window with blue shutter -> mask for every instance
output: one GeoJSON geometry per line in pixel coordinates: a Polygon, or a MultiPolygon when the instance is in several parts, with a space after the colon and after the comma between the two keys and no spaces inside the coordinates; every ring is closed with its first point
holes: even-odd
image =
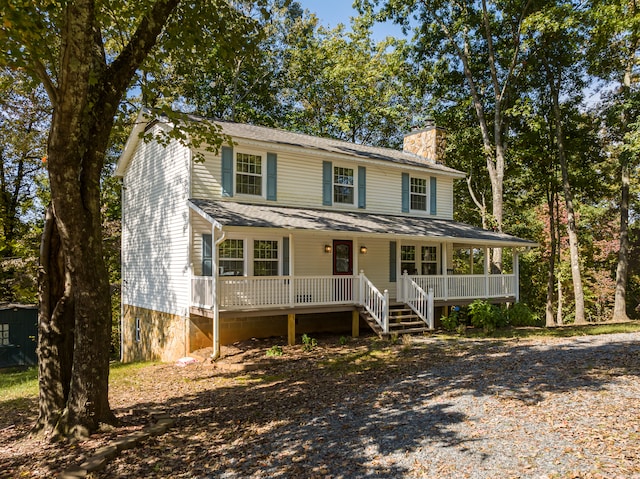
{"type": "Polygon", "coordinates": [[[233,197],[233,148],[224,145],[221,149],[222,176],[221,180],[222,192],[223,197],[233,197]]]}
{"type": "Polygon", "coordinates": [[[274,153],[267,153],[267,200],[273,201],[277,201],[277,155],[274,153]]]}
{"type": "Polygon", "coordinates": [[[437,215],[437,181],[436,177],[430,177],[430,215],[437,215]]]}
{"type": "Polygon", "coordinates": [[[362,209],[366,208],[366,168],[363,166],[359,166],[358,169],[358,208],[362,208],[362,209]]]}
{"type": "Polygon", "coordinates": [[[327,161],[323,161],[323,180],[322,184],[323,190],[323,205],[328,206],[332,206],[332,193],[333,177],[333,173],[332,162],[327,161]]]}
{"type": "Polygon", "coordinates": [[[410,181],[408,173],[402,173],[402,212],[408,213],[410,208],[410,181]]]}
{"type": "Polygon", "coordinates": [[[212,234],[202,234],[202,276],[212,276],[213,257],[212,256],[212,234]]]}

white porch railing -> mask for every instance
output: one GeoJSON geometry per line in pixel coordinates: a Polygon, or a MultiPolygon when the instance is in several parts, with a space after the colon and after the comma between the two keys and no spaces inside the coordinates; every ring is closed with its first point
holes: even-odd
{"type": "Polygon", "coordinates": [[[386,289],[382,294],[369,279],[361,271],[360,276],[360,293],[359,295],[361,299],[359,303],[369,312],[371,316],[378,324],[382,329],[385,334],[389,333],[389,295],[386,289]]]}
{"type": "Polygon", "coordinates": [[[213,307],[213,276],[193,276],[191,282],[192,307],[193,306],[205,309],[209,309],[213,307]]]}
{"type": "Polygon", "coordinates": [[[275,277],[244,277],[218,278],[218,302],[221,310],[244,310],[259,309],[267,307],[289,307],[340,304],[352,304],[356,302],[358,276],[320,276],[298,277],[281,276],[275,277]]]}
{"type": "Polygon", "coordinates": [[[403,301],[416,313],[421,320],[425,322],[430,329],[434,329],[434,293],[433,288],[428,288],[428,293],[422,288],[410,277],[405,274],[402,278],[404,295],[403,301]]]}
{"type": "MultiPolygon", "coordinates": [[[[290,276],[268,277],[221,277],[217,279],[218,284],[217,299],[220,310],[253,310],[268,308],[349,304],[361,305],[371,309],[370,313],[378,318],[382,327],[385,316],[383,295],[362,273],[359,275],[294,277],[290,276]]],[[[508,297],[515,297],[517,289],[515,274],[501,275],[473,275],[407,276],[423,293],[433,289],[434,300],[484,299],[508,297]]],[[[213,278],[209,276],[197,276],[192,278],[192,305],[206,309],[212,308],[214,299],[213,278]]],[[[398,282],[397,300],[408,303],[410,290],[403,275],[398,282]]],[[[388,312],[388,298],[385,304],[388,312]]]]}
{"type": "MultiPolygon", "coordinates": [[[[427,291],[433,288],[435,300],[478,299],[484,299],[508,297],[515,297],[516,293],[516,274],[497,274],[495,275],[459,275],[409,276],[422,290],[427,291]]],[[[399,298],[407,294],[403,291],[399,296],[399,298]]]]}

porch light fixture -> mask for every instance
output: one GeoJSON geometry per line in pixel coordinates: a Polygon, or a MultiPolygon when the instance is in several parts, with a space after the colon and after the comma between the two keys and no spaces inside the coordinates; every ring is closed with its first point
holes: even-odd
{"type": "Polygon", "coordinates": [[[363,245],[363,246],[360,247],[360,253],[363,254],[367,254],[367,247],[363,245]]]}
{"type": "Polygon", "coordinates": [[[324,252],[327,253],[331,253],[332,249],[331,245],[325,245],[324,248],[324,252]]]}

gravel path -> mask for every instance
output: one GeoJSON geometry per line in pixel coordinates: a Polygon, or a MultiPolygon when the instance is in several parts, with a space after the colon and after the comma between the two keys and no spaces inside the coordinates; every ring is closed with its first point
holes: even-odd
{"type": "MultiPolygon", "coordinates": [[[[363,343],[344,352],[336,345],[295,356],[285,348],[285,357],[265,361],[263,348],[255,354],[256,369],[242,374],[204,366],[192,369],[163,366],[144,374],[155,386],[132,382],[137,388],[149,387],[135,403],[136,408],[163,405],[174,413],[178,424],[169,432],[115,458],[98,477],[146,477],[186,479],[301,478],[640,478],[640,333],[534,340],[468,340],[452,341],[430,338],[413,339],[414,343],[372,348],[363,343]],[[160,379],[173,385],[170,391],[159,386],[160,379]]],[[[120,391],[115,391],[114,407],[129,408],[133,405],[120,391]]]]}
{"type": "Polygon", "coordinates": [[[441,477],[461,478],[515,477],[530,478],[555,477],[640,477],[640,411],[637,360],[640,350],[638,335],[578,338],[541,346],[512,346],[491,348],[479,358],[472,354],[443,366],[437,366],[370,389],[363,395],[344,398],[340,403],[317,413],[312,419],[283,434],[276,432],[268,443],[244,448],[242,456],[266,455],[268,460],[258,468],[231,468],[220,477],[277,477],[285,460],[303,456],[307,465],[315,464],[320,474],[335,477],[441,477]],[[634,370],[625,371],[625,355],[635,356],[634,370]]]}

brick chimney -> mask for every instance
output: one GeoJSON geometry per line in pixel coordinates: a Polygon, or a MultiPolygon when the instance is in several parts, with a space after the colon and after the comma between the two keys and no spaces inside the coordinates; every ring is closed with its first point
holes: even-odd
{"type": "Polygon", "coordinates": [[[411,133],[404,136],[403,147],[403,152],[418,156],[417,160],[427,163],[436,164],[434,163],[444,164],[444,156],[446,145],[446,129],[436,126],[434,120],[427,120],[425,128],[417,129],[411,133]]]}

